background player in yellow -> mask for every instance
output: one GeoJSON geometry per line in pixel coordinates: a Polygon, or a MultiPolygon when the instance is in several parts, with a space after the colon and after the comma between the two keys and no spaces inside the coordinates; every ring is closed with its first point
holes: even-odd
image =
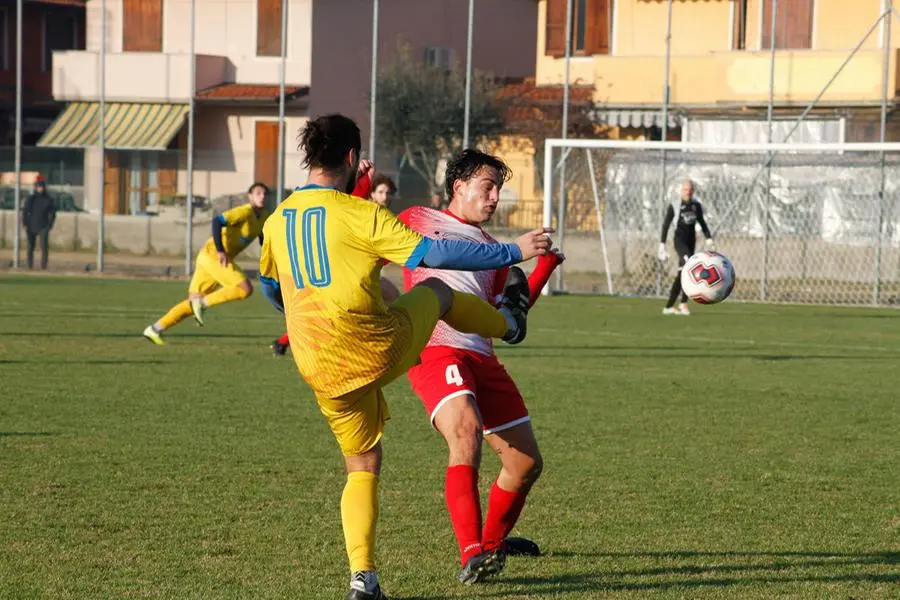
{"type": "Polygon", "coordinates": [[[196,258],[194,274],[189,286],[189,298],[172,307],[158,322],[144,329],[143,336],[158,345],[164,345],[161,333],[193,314],[200,326],[204,324],[203,313],[207,308],[227,302],[247,299],[253,292],[252,283],[233,260],[257,238],[262,243],[263,226],[270,213],[263,208],[268,189],[265,184],[256,182],[248,190],[248,203],[232,208],[217,216],[212,223],[212,235],[196,258]]]}
{"type": "Polygon", "coordinates": [[[374,558],[375,526],[378,512],[377,491],[382,458],[381,439],[388,412],[382,388],[414,366],[440,318],[458,330],[517,343],[524,339],[529,297],[528,284],[520,268],[512,267],[499,311],[477,296],[454,291],[439,279],[426,279],[388,307],[381,298],[380,273],[385,260],[412,268],[421,265],[444,269],[485,270],[511,265],[548,252],[553,244],[542,228],[520,237],[515,244],[490,245],[454,240],[431,240],[409,229],[384,207],[349,195],[359,171],[360,131],[350,118],[333,114],[309,122],[301,133],[301,145],[310,174],[308,183],[283,202],[265,225],[259,275],[265,295],[285,314],[296,364],[313,391],[341,449],[348,474],[341,501],[342,520],[351,573],[349,600],[381,600],[386,598],[379,586],[374,558]]]}

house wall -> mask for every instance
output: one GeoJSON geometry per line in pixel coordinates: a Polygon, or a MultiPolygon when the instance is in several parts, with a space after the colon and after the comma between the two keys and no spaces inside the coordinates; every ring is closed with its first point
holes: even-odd
{"type": "MultiPolygon", "coordinates": [[[[196,0],[195,53],[222,56],[230,61],[226,80],[239,83],[278,84],[280,76],[280,57],[257,57],[256,52],[257,1],[251,0],[196,0]]],[[[286,70],[286,81],[292,85],[310,85],[310,54],[312,34],[312,0],[288,0],[288,36],[286,70]]],[[[163,31],[162,54],[188,54],[190,39],[190,3],[183,0],[163,0],[163,31]]],[[[106,0],[107,9],[106,48],[109,54],[123,53],[123,0],[106,0]]],[[[87,0],[87,51],[99,52],[101,37],[101,0],[87,0]]],[[[136,80],[141,79],[140,71],[131,74],[136,80]]]]}
{"type": "MultiPolygon", "coordinates": [[[[370,3],[361,3],[357,0],[328,0],[315,2],[313,11],[312,82],[310,101],[310,115],[319,115],[328,112],[341,112],[355,119],[363,130],[364,140],[368,138],[372,16],[370,3]]],[[[426,47],[433,46],[452,48],[459,66],[465,65],[468,15],[468,3],[460,0],[381,0],[380,5],[379,26],[380,35],[379,64],[387,64],[396,53],[399,39],[409,45],[414,56],[421,56],[424,62],[426,47]]],[[[534,75],[534,56],[537,40],[537,3],[533,0],[489,0],[476,3],[473,62],[474,68],[505,77],[525,77],[534,75]]]]}
{"type": "MultiPolygon", "coordinates": [[[[729,0],[709,0],[701,2],[673,2],[671,64],[671,101],[676,104],[712,105],[766,102],[768,94],[770,52],[760,50],[763,27],[761,0],[749,0],[747,25],[747,50],[731,51],[733,3],[729,0]]],[[[614,19],[611,55],[572,59],[570,81],[594,82],[597,102],[624,105],[660,105],[663,84],[667,3],[644,0],[612,0],[614,19]]],[[[814,99],[880,14],[881,0],[816,0],[813,15],[812,50],[779,50],[776,55],[775,101],[780,104],[804,104],[814,99]]],[[[881,28],[877,27],[822,98],[825,103],[872,103],[880,100],[883,52],[880,48],[881,28]]],[[[557,84],[563,81],[565,60],[545,55],[547,0],[540,0],[537,34],[537,84],[557,84]]],[[[897,52],[892,50],[889,89],[896,90],[897,52]]],[[[894,35],[891,42],[892,49],[900,48],[900,36],[894,35]]],[[[892,28],[900,24],[895,14],[892,28]]]]}

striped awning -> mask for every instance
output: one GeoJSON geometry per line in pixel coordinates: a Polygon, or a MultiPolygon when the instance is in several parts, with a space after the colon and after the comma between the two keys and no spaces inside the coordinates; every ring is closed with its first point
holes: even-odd
{"type": "MultiPolygon", "coordinates": [[[[105,138],[104,146],[111,149],[156,150],[165,150],[182,126],[188,110],[187,104],[162,104],[109,102],[104,105],[105,138]]],[[[37,145],[47,147],[89,147],[98,145],[99,131],[99,102],[74,102],[69,104],[40,139],[37,145]]]]}

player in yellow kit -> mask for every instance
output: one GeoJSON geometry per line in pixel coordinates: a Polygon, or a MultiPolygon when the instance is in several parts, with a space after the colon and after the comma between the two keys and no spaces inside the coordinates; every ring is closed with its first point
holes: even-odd
{"type": "Polygon", "coordinates": [[[385,207],[349,195],[359,171],[360,131],[351,118],[333,114],[308,122],[301,135],[301,144],[310,172],[308,185],[296,191],[278,207],[266,225],[259,274],[264,293],[285,315],[298,370],[314,392],[342,452],[348,475],[341,502],[342,520],[351,573],[349,600],[384,600],[375,571],[374,544],[378,508],[377,489],[381,465],[381,439],[388,412],[382,388],[414,365],[440,318],[458,330],[518,343],[524,339],[529,292],[522,270],[514,266],[499,310],[476,296],[455,291],[438,279],[427,279],[387,307],[381,297],[380,273],[385,260],[413,268],[419,265],[453,269],[488,270],[519,262],[550,251],[551,242],[544,229],[532,231],[511,244],[488,245],[454,240],[431,240],[407,228],[385,207]]]}
{"type": "Polygon", "coordinates": [[[251,282],[234,260],[238,254],[248,247],[253,241],[259,239],[261,244],[263,226],[270,213],[264,208],[268,187],[257,181],[248,190],[248,203],[232,208],[217,216],[212,223],[212,235],[196,258],[194,274],[189,286],[189,297],[175,306],[157,322],[143,330],[144,337],[159,345],[164,345],[161,333],[192,315],[200,325],[204,324],[203,313],[207,308],[227,302],[246,299],[253,293],[251,282]]]}

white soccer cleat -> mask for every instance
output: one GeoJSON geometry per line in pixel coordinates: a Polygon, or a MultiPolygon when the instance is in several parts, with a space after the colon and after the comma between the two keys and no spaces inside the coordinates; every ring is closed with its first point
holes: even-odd
{"type": "Polygon", "coordinates": [[[143,336],[150,341],[157,345],[161,346],[166,345],[160,333],[155,330],[152,325],[146,328],[143,332],[143,336]]]}
{"type": "Polygon", "coordinates": [[[204,307],[202,302],[202,298],[195,298],[190,300],[190,304],[193,315],[196,321],[200,326],[204,325],[202,314],[204,310],[204,307]]]}
{"type": "Polygon", "coordinates": [[[677,314],[679,315],[686,316],[690,316],[691,314],[687,303],[683,303],[681,304],[680,304],[677,310],[677,314]]]}
{"type": "Polygon", "coordinates": [[[678,310],[676,308],[672,307],[667,307],[662,310],[662,314],[665,315],[675,315],[679,314],[678,310]]]}

